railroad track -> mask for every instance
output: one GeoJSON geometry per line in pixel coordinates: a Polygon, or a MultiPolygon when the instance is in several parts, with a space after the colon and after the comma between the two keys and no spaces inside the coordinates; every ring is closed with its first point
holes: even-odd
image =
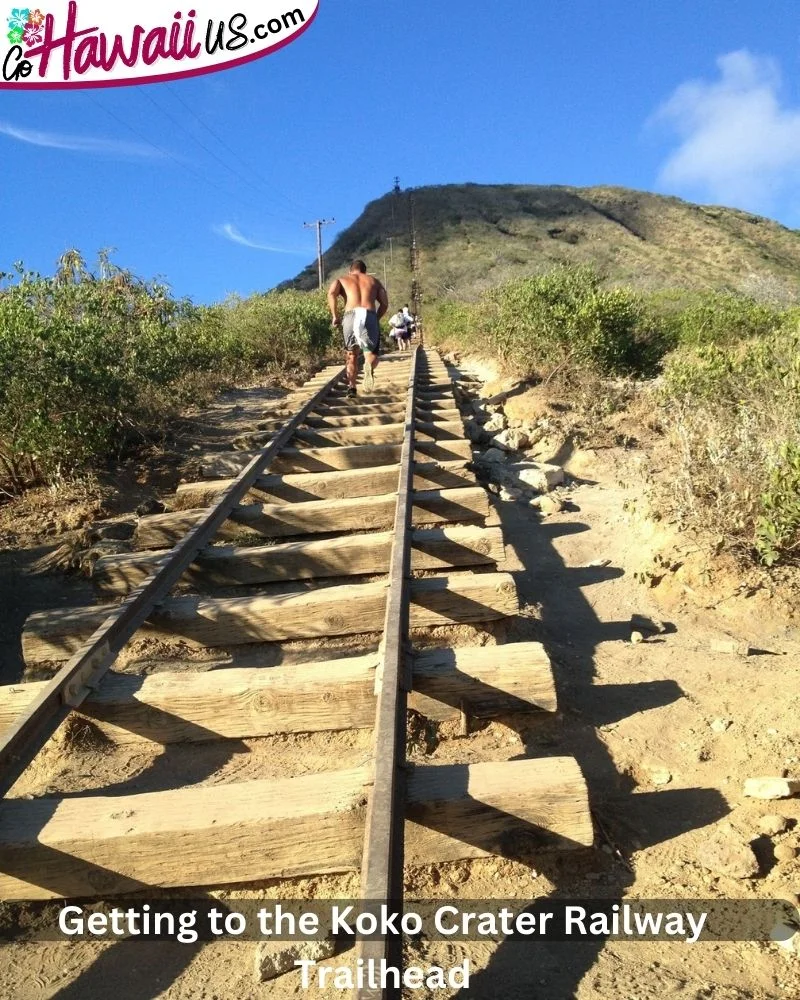
{"type": "MultiPolygon", "coordinates": [[[[548,658],[538,643],[456,648],[414,641],[440,626],[499,621],[520,611],[513,577],[502,571],[504,543],[485,492],[472,475],[456,389],[438,355],[421,349],[383,364],[372,396],[345,397],[342,369],[327,368],[294,394],[287,405],[238,440],[239,450],[200,457],[201,480],[178,488],[173,512],[140,519],[131,553],[102,557],[93,571],[98,593],[119,603],[33,614],[24,625],[23,652],[28,665],[53,664],[52,680],[0,689],[0,900],[107,897],[151,887],[186,890],[359,869],[362,901],[402,904],[404,866],[501,854],[516,836],[534,836],[549,850],[591,845],[592,829],[585,785],[576,763],[568,758],[410,768],[406,760],[408,708],[438,720],[556,710],[555,691],[548,658]],[[88,718],[113,742],[147,740],[161,745],[373,728],[371,759],[361,767],[290,778],[255,780],[127,795],[15,798],[13,786],[71,712],[88,718]],[[121,653],[142,638],[211,649],[348,637],[361,645],[361,654],[294,665],[139,676],[111,670],[121,653]]],[[[358,941],[360,958],[402,962],[397,939],[358,941]]],[[[360,1000],[394,995],[365,989],[360,1000]]]]}

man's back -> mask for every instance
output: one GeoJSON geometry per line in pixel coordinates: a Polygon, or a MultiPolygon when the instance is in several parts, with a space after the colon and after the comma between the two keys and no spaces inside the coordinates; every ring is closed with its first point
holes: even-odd
{"type": "Polygon", "coordinates": [[[351,310],[359,307],[374,310],[376,302],[379,300],[382,287],[378,281],[370,275],[362,273],[352,273],[339,279],[346,296],[346,309],[351,310]]]}

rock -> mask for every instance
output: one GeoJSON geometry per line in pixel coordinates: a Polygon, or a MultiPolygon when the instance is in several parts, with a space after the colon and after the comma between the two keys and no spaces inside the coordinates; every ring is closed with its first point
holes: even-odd
{"type": "Polygon", "coordinates": [[[511,430],[509,429],[495,435],[493,439],[493,445],[507,451],[521,451],[528,447],[530,443],[528,436],[525,432],[518,430],[511,430]]]}
{"type": "Polygon", "coordinates": [[[142,502],[134,511],[140,517],[144,517],[164,513],[165,509],[165,505],[156,499],[152,498],[142,502]]]}
{"type": "Polygon", "coordinates": [[[633,614],[630,619],[630,623],[632,627],[644,632],[649,632],[661,634],[666,633],[666,625],[660,620],[637,614],[633,614]]]}
{"type": "Polygon", "coordinates": [[[710,648],[712,652],[722,653],[745,656],[751,655],[752,650],[748,643],[739,641],[734,639],[718,639],[710,641],[710,648]]]}
{"type": "Polygon", "coordinates": [[[318,962],[332,957],[335,952],[335,943],[332,937],[321,941],[309,941],[291,942],[269,941],[260,942],[256,949],[254,968],[254,976],[256,983],[267,982],[289,972],[296,971],[296,962],[306,960],[318,962]]]}
{"type": "Polygon", "coordinates": [[[478,457],[477,462],[483,465],[490,465],[504,463],[506,462],[506,454],[502,450],[495,448],[489,448],[488,450],[478,457]]]}
{"type": "Polygon", "coordinates": [[[499,495],[501,500],[507,502],[517,501],[521,499],[523,495],[523,491],[510,487],[502,486],[499,495]]]}
{"type": "Polygon", "coordinates": [[[759,874],[759,865],[750,845],[741,841],[731,826],[724,826],[714,832],[701,843],[696,852],[696,859],[705,868],[715,874],[720,874],[739,879],[751,878],[759,874]]]}
{"type": "Polygon", "coordinates": [[[530,501],[531,505],[539,510],[543,515],[548,516],[562,512],[565,508],[564,502],[559,498],[552,496],[537,497],[530,501]]]}
{"type": "Polygon", "coordinates": [[[485,431],[490,434],[496,434],[503,431],[507,428],[507,420],[502,412],[498,412],[491,416],[484,426],[485,431]]]}
{"type": "Polygon", "coordinates": [[[774,855],[777,861],[780,862],[787,863],[793,861],[798,855],[798,850],[795,846],[785,843],[774,846],[774,855]]]}
{"type": "Polygon", "coordinates": [[[800,792],[800,781],[774,777],[748,778],[744,784],[744,792],[745,796],[766,800],[776,800],[788,798],[800,792]]]}
{"type": "Polygon", "coordinates": [[[490,415],[488,414],[480,400],[476,400],[471,403],[471,407],[474,418],[478,423],[485,424],[490,419],[490,415]]]}
{"type": "Polygon", "coordinates": [[[128,520],[110,520],[112,521],[99,522],[93,526],[91,533],[92,540],[103,541],[109,540],[122,541],[126,541],[131,539],[136,529],[136,525],[134,521],[128,520]]]}
{"type": "Polygon", "coordinates": [[[475,444],[482,444],[488,439],[488,435],[476,420],[471,419],[465,422],[464,426],[465,434],[470,441],[475,444]]]}
{"type": "Polygon", "coordinates": [[[642,633],[638,631],[633,631],[631,634],[631,644],[639,644],[644,642],[644,637],[642,633]]]}
{"type": "Polygon", "coordinates": [[[710,723],[710,728],[716,733],[721,734],[727,731],[733,723],[732,720],[723,718],[717,718],[710,723]]]}
{"type": "Polygon", "coordinates": [[[653,784],[657,786],[663,786],[669,784],[672,780],[672,774],[667,768],[655,765],[653,766],[648,766],[647,769],[648,773],[653,784]]]}
{"type": "Polygon", "coordinates": [[[761,833],[770,836],[774,836],[784,832],[788,829],[788,820],[784,817],[778,814],[766,814],[759,819],[758,828],[761,833]]]}
{"type": "Polygon", "coordinates": [[[564,471],[560,467],[527,461],[508,464],[507,471],[508,476],[516,480],[518,485],[542,493],[547,493],[554,488],[564,483],[564,471]]]}

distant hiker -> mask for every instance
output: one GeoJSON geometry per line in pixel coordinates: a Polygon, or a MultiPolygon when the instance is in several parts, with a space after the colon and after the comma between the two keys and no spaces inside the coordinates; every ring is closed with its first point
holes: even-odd
{"type": "Polygon", "coordinates": [[[355,397],[359,354],[362,350],[365,356],[364,373],[364,389],[370,393],[374,386],[374,371],[377,366],[380,347],[380,329],[379,320],[388,312],[388,298],[386,290],[377,279],[367,273],[366,263],[358,259],[353,261],[348,275],[334,281],[328,290],[328,302],[334,328],[342,328],[346,353],[346,364],[348,383],[347,397],[355,397]],[[342,321],[337,316],[338,297],[345,298],[345,311],[342,321]]]}
{"type": "Polygon", "coordinates": [[[416,330],[416,318],[410,313],[409,306],[405,305],[402,311],[406,321],[406,325],[409,331],[409,339],[412,338],[416,330]]]}
{"type": "Polygon", "coordinates": [[[399,311],[391,317],[389,321],[391,329],[391,335],[396,341],[398,352],[402,351],[408,346],[410,338],[410,333],[405,316],[402,311],[399,311]]]}

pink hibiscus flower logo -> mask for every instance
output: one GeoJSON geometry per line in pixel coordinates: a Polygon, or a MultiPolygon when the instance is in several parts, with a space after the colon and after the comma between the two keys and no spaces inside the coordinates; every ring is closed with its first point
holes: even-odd
{"type": "Polygon", "coordinates": [[[29,22],[25,28],[23,37],[25,43],[28,47],[40,44],[43,40],[43,32],[41,26],[29,22]]]}

